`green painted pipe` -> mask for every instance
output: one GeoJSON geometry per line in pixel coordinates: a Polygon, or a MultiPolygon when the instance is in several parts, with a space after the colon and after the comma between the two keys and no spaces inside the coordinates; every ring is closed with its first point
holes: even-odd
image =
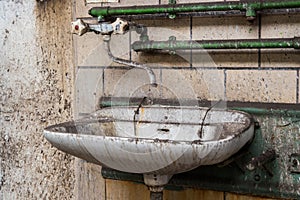
{"type": "MultiPolygon", "coordinates": [[[[273,115],[289,117],[298,118],[300,118],[300,110],[282,109],[269,109],[265,108],[247,107],[229,107],[229,109],[242,111],[251,114],[258,116],[263,115],[269,115],[273,116],[273,115]]],[[[134,103],[133,101],[132,103],[121,101],[102,101],[100,102],[100,106],[101,108],[105,107],[124,106],[138,106],[138,103],[136,102],[134,103]]]]}
{"type": "Polygon", "coordinates": [[[174,51],[178,50],[199,49],[241,49],[262,48],[291,48],[300,49],[300,38],[275,39],[265,39],[257,40],[259,39],[243,40],[235,40],[215,41],[211,40],[203,41],[177,41],[172,35],[168,41],[153,41],[149,40],[143,41],[137,41],[132,44],[132,49],[136,51],[141,51],[164,50],[174,51]]]}
{"type": "Polygon", "coordinates": [[[262,115],[271,115],[284,116],[289,117],[300,118],[300,112],[299,110],[295,110],[279,109],[266,109],[260,108],[242,107],[234,107],[230,109],[237,110],[249,113],[257,116],[262,115]]]}
{"type": "Polygon", "coordinates": [[[126,15],[132,15],[153,14],[166,13],[166,14],[170,13],[172,14],[188,12],[198,12],[221,11],[229,11],[233,10],[246,11],[246,15],[249,19],[254,18],[257,10],[272,9],[295,8],[300,8],[300,0],[295,0],[293,1],[259,2],[238,2],[234,1],[228,2],[201,3],[185,4],[172,4],[164,5],[142,6],[116,7],[110,8],[112,7],[95,7],[90,9],[89,12],[91,16],[100,18],[100,19],[111,16],[126,15]]]}

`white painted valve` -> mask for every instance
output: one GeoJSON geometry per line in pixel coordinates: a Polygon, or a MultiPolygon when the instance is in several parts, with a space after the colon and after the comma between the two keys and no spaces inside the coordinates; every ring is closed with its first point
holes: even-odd
{"type": "Polygon", "coordinates": [[[84,20],[79,19],[73,22],[72,23],[72,31],[70,31],[74,34],[78,34],[80,36],[87,32],[89,29],[88,25],[87,24],[82,21],[84,20]]]}
{"type": "Polygon", "coordinates": [[[124,20],[120,19],[122,18],[117,18],[116,21],[111,24],[113,27],[113,34],[122,34],[126,33],[126,32],[128,28],[128,22],[124,20]]]}
{"type": "Polygon", "coordinates": [[[127,32],[128,28],[128,22],[119,18],[117,18],[115,22],[111,23],[105,22],[92,24],[86,23],[83,20],[79,19],[73,22],[72,23],[72,32],[73,34],[77,34],[80,36],[84,34],[89,31],[93,31],[96,33],[100,33],[104,35],[117,34],[124,34],[127,32]]]}

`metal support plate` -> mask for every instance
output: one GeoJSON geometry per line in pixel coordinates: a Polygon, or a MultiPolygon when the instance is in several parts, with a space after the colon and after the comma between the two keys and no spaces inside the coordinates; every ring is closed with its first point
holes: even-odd
{"type": "MultiPolygon", "coordinates": [[[[300,112],[296,110],[292,110],[244,108],[235,108],[246,111],[254,116],[258,123],[255,133],[255,137],[251,144],[245,147],[237,154],[229,160],[217,165],[209,166],[202,166],[192,171],[180,174],[174,175],[165,189],[178,189],[191,188],[208,189],[260,196],[279,198],[289,198],[300,199],[300,112]]],[[[106,168],[102,168],[102,174],[104,178],[133,181],[143,183],[143,179],[142,175],[121,172],[106,168]]]]}

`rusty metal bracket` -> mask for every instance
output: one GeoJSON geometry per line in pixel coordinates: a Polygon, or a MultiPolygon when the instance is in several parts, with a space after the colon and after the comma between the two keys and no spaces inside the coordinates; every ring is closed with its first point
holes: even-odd
{"type": "MultiPolygon", "coordinates": [[[[184,173],[174,175],[165,189],[174,190],[190,188],[208,189],[269,197],[274,198],[279,198],[300,199],[300,155],[299,150],[300,142],[300,123],[290,123],[286,126],[277,126],[283,122],[298,122],[300,118],[299,110],[295,109],[281,109],[277,106],[273,109],[274,105],[269,109],[242,107],[237,107],[233,105],[236,109],[248,112],[259,122],[259,126],[256,125],[255,136],[251,144],[250,144],[228,160],[220,164],[209,166],[202,166],[194,170],[184,173]]],[[[102,168],[102,174],[104,178],[131,181],[143,183],[143,179],[142,175],[121,172],[106,168],[102,168]]]]}
{"type": "Polygon", "coordinates": [[[262,167],[267,163],[275,159],[276,155],[276,153],[274,149],[269,149],[267,150],[257,157],[253,157],[250,162],[246,165],[246,168],[251,171],[252,171],[258,168],[262,167]]]}

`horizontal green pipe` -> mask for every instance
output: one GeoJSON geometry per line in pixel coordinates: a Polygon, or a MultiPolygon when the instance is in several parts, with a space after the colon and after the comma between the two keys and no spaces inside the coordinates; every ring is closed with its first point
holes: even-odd
{"type": "Polygon", "coordinates": [[[127,15],[153,14],[166,13],[171,13],[173,14],[187,12],[197,12],[220,11],[226,11],[235,10],[246,11],[250,10],[250,12],[259,10],[268,9],[294,8],[300,8],[300,1],[298,0],[296,1],[292,1],[262,2],[238,2],[234,1],[230,2],[223,2],[205,3],[183,4],[154,5],[152,6],[140,6],[118,7],[94,7],[89,10],[89,14],[94,17],[101,17],[103,18],[108,16],[127,15]]]}
{"type": "Polygon", "coordinates": [[[137,6],[110,8],[112,7],[95,7],[89,10],[89,14],[94,17],[102,17],[118,15],[133,15],[146,14],[167,13],[171,13],[190,12],[199,11],[197,12],[206,11],[215,11],[234,10],[238,10],[243,9],[243,5],[239,3],[232,4],[228,3],[226,5],[216,4],[218,3],[214,4],[208,4],[204,5],[200,4],[178,4],[172,5],[172,4],[160,6],[161,5],[149,6],[137,6]]]}
{"type": "Polygon", "coordinates": [[[284,116],[289,117],[300,118],[300,110],[295,110],[277,109],[266,109],[260,108],[242,107],[234,107],[230,109],[237,110],[249,113],[253,115],[259,116],[260,115],[271,115],[284,116]]]}
{"type": "Polygon", "coordinates": [[[288,38],[286,39],[265,39],[257,40],[259,39],[249,40],[242,40],[208,41],[178,41],[174,40],[162,41],[137,41],[132,44],[132,49],[136,51],[140,51],[163,50],[168,50],[173,51],[177,50],[198,49],[240,49],[263,48],[291,48],[300,49],[300,38],[288,38]]]}
{"type": "MultiPolygon", "coordinates": [[[[247,107],[232,107],[232,106],[228,108],[230,109],[237,110],[249,113],[250,114],[258,116],[263,115],[270,115],[283,116],[296,118],[300,118],[300,110],[284,109],[269,109],[265,108],[247,107]]],[[[138,102],[134,102],[128,103],[130,102],[116,101],[101,101],[100,106],[101,107],[105,107],[124,106],[138,106],[139,103],[138,102]]]]}

